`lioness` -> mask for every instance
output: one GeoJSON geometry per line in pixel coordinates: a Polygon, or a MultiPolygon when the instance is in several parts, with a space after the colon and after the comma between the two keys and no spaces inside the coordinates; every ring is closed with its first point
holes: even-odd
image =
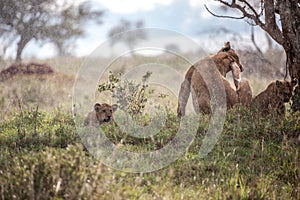
{"type": "Polygon", "coordinates": [[[84,121],[84,125],[87,126],[94,126],[101,125],[104,123],[108,122],[113,121],[113,111],[114,113],[117,109],[119,107],[115,104],[114,103],[111,107],[109,104],[104,103],[102,104],[96,103],[94,106],[94,110],[88,113],[88,114],[85,120],[84,121]]]}
{"type": "Polygon", "coordinates": [[[283,80],[277,80],[269,84],[268,87],[254,98],[251,104],[251,108],[259,112],[264,116],[268,116],[272,113],[278,114],[280,116],[284,116],[286,111],[284,103],[290,102],[289,101],[293,93],[294,88],[297,84],[297,80],[295,79],[291,81],[283,80]]]}
{"type": "Polygon", "coordinates": [[[220,80],[224,84],[226,96],[227,103],[227,107],[231,107],[238,102],[238,97],[234,89],[230,86],[229,82],[225,78],[227,73],[232,71],[235,86],[238,91],[241,85],[241,78],[240,74],[243,70],[242,66],[239,62],[239,58],[235,51],[230,47],[229,41],[217,54],[210,57],[202,60],[190,67],[185,76],[185,80],[181,85],[179,95],[177,113],[178,117],[185,116],[185,108],[192,88],[192,97],[194,108],[196,112],[201,112],[207,114],[211,113],[210,102],[211,99],[207,85],[202,76],[205,75],[206,79],[209,75],[211,77],[205,80],[211,83],[212,85],[214,80],[220,80]],[[214,64],[218,70],[214,72],[214,64]]]}

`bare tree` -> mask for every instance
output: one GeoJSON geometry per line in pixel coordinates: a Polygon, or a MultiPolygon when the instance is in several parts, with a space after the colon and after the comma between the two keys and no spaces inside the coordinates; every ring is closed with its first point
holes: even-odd
{"type": "Polygon", "coordinates": [[[35,40],[41,42],[52,42],[57,46],[58,50],[62,51],[65,44],[69,39],[73,39],[83,35],[84,33],[84,24],[90,20],[94,20],[99,23],[101,23],[100,18],[104,12],[92,10],[89,4],[86,2],[76,5],[70,1],[44,0],[0,0],[0,36],[5,37],[12,36],[17,43],[16,62],[21,60],[23,50],[30,41],[35,40]]]}
{"type": "MultiPolygon", "coordinates": [[[[217,17],[237,19],[245,19],[249,20],[253,25],[257,25],[265,31],[275,41],[282,46],[286,54],[286,66],[292,79],[297,78],[300,83],[300,5],[299,0],[263,0],[259,1],[251,0],[215,0],[220,2],[222,6],[240,11],[240,16],[232,16],[218,15],[212,12],[205,6],[208,11],[213,15],[217,17]]],[[[296,89],[295,94],[292,99],[293,103],[292,107],[294,111],[300,111],[300,90],[299,83],[296,89]]]]}

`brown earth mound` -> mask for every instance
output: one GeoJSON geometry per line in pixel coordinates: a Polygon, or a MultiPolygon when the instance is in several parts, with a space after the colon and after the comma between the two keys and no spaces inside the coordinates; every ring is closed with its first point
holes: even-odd
{"type": "Polygon", "coordinates": [[[45,64],[33,63],[16,63],[11,65],[11,66],[6,69],[2,70],[0,73],[0,80],[3,81],[7,79],[11,78],[17,75],[39,75],[50,74],[54,74],[54,69],[47,64],[43,63],[45,64]]]}

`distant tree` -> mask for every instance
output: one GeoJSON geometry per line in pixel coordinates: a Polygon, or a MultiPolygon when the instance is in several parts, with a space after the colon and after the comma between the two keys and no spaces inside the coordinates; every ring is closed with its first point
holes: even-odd
{"type": "Polygon", "coordinates": [[[86,2],[77,5],[69,1],[47,0],[0,0],[0,37],[3,39],[12,38],[12,41],[17,41],[16,61],[21,61],[23,50],[30,41],[35,40],[41,43],[46,42],[52,42],[57,48],[59,53],[65,53],[65,47],[68,41],[79,37],[84,34],[84,26],[87,21],[94,21],[97,23],[101,23],[101,16],[103,15],[103,11],[96,10],[92,10],[89,4],[86,2]]]}
{"type": "Polygon", "coordinates": [[[145,39],[147,38],[147,34],[146,33],[142,28],[144,27],[144,23],[143,21],[131,22],[127,20],[123,19],[121,19],[119,24],[112,28],[108,33],[108,37],[111,37],[111,46],[113,46],[117,43],[122,42],[126,44],[132,52],[134,46],[138,40],[145,39]],[[123,35],[117,35],[123,32],[129,31],[134,29],[140,29],[128,34],[130,33],[123,35]]]}
{"type": "MultiPolygon", "coordinates": [[[[209,12],[213,15],[217,17],[239,19],[245,19],[250,20],[251,23],[258,26],[266,32],[267,32],[270,37],[280,45],[282,46],[286,54],[286,66],[292,79],[297,78],[300,84],[300,4],[299,0],[263,0],[259,1],[249,0],[215,0],[221,3],[219,4],[230,9],[238,10],[241,14],[240,16],[230,16],[218,15],[212,12],[205,6],[209,12]]],[[[295,111],[300,111],[300,88],[299,83],[294,94],[293,98],[293,102],[292,109],[295,111]]]]}

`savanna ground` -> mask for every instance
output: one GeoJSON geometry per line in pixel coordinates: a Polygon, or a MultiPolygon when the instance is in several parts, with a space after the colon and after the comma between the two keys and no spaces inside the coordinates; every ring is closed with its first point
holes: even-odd
{"type": "MultiPolygon", "coordinates": [[[[244,108],[235,108],[227,113],[223,131],[217,144],[207,157],[200,159],[198,153],[207,128],[207,117],[202,115],[196,136],[188,151],[174,163],[160,170],[149,173],[127,173],[112,169],[102,164],[85,150],[77,133],[73,116],[71,112],[73,87],[76,74],[83,60],[78,58],[55,59],[39,61],[47,63],[55,69],[55,74],[38,76],[17,76],[4,81],[0,82],[0,183],[0,199],[159,199],[300,199],[300,146],[298,138],[300,133],[300,114],[288,112],[286,118],[281,120],[274,118],[265,119],[244,108]]],[[[283,78],[282,60],[278,51],[266,53],[267,61],[256,59],[255,54],[249,58],[243,57],[247,52],[240,52],[241,61],[245,68],[244,76],[249,79],[254,95],[263,90],[271,80],[283,78]]],[[[136,140],[132,138],[126,138],[123,147],[133,151],[144,151],[158,149],[167,144],[179,128],[175,112],[176,102],[167,102],[168,118],[165,126],[153,140],[136,140]]],[[[109,138],[116,143],[120,142],[122,136],[114,124],[106,124],[102,128],[109,138]]],[[[134,66],[141,60],[150,59],[139,56],[133,61],[128,58],[124,58],[117,63],[116,73],[126,71],[126,66],[134,66]]],[[[97,86],[93,86],[89,90],[99,96],[99,101],[108,101],[103,96],[93,89],[97,86]]],[[[171,65],[181,61],[165,58],[165,62],[171,65]]],[[[9,66],[8,62],[1,62],[0,70],[9,66]]],[[[188,65],[176,70],[182,72],[182,77],[188,65]]],[[[88,106],[92,109],[93,101],[88,106]]],[[[155,96],[155,91],[150,95],[155,96]]]]}

